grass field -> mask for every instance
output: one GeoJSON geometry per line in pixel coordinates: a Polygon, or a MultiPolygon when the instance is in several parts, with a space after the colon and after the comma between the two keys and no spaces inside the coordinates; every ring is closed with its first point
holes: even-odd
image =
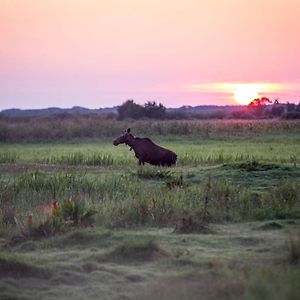
{"type": "MultiPolygon", "coordinates": [[[[85,297],[92,299],[298,299],[300,295],[300,275],[299,268],[300,246],[300,143],[299,124],[294,122],[274,123],[258,121],[229,123],[229,121],[195,125],[191,122],[176,123],[182,134],[170,134],[171,126],[164,122],[159,130],[152,124],[156,134],[148,134],[154,141],[178,153],[178,165],[171,168],[164,168],[148,166],[139,167],[133,153],[125,146],[114,147],[112,143],[113,137],[89,138],[37,143],[1,143],[0,148],[0,221],[0,299],[81,299],[85,297]],[[41,206],[51,203],[55,198],[68,213],[47,221],[40,210],[41,206]],[[38,234],[20,237],[20,231],[16,226],[12,216],[17,216],[29,233],[27,221],[32,216],[33,227],[38,234]],[[84,222],[88,213],[92,214],[93,225],[84,222]],[[162,128],[168,128],[167,134],[163,134],[162,128]]],[[[149,124],[135,123],[137,131],[142,132],[149,124]]]]}

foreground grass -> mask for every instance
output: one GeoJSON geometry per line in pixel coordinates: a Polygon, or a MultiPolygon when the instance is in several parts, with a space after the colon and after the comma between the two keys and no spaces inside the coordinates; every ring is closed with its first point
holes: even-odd
{"type": "Polygon", "coordinates": [[[156,229],[110,230],[99,228],[77,230],[45,240],[11,243],[1,240],[0,269],[0,292],[3,299],[63,299],[67,298],[78,299],[86,298],[93,299],[238,299],[298,299],[300,291],[300,275],[298,261],[291,260],[290,237],[299,234],[299,222],[277,222],[281,227],[268,226],[264,223],[233,224],[212,226],[214,233],[205,235],[194,234],[188,235],[172,233],[173,229],[156,229]]]}
{"type": "MultiPolygon", "coordinates": [[[[7,223],[14,223],[10,216],[12,213],[25,222],[29,214],[38,215],[38,207],[55,199],[61,203],[70,200],[79,201],[83,200],[98,210],[97,219],[98,224],[111,227],[150,226],[174,226],[177,221],[183,218],[201,219],[204,213],[209,215],[210,221],[215,222],[231,221],[236,222],[256,220],[266,220],[274,218],[300,218],[299,202],[300,170],[292,166],[284,166],[273,164],[261,164],[253,162],[245,164],[220,165],[212,167],[193,168],[179,167],[170,169],[151,167],[129,167],[125,170],[108,168],[104,169],[49,170],[37,169],[13,172],[0,177],[0,190],[2,210],[0,216],[7,223]]],[[[7,231],[5,225],[1,225],[0,232],[7,231]]]]}

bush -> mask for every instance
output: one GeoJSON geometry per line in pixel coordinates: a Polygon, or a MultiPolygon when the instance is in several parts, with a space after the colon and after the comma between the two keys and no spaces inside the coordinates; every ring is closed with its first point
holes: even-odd
{"type": "Polygon", "coordinates": [[[282,117],[283,119],[292,120],[300,119],[300,111],[289,111],[291,112],[287,112],[282,115],[282,117]]]}

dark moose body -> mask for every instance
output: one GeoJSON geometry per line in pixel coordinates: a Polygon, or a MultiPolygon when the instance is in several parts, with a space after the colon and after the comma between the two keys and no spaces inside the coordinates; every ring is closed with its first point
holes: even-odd
{"type": "Polygon", "coordinates": [[[157,145],[148,138],[142,138],[134,137],[130,132],[130,128],[121,136],[112,142],[116,146],[123,143],[127,144],[130,148],[134,150],[136,158],[139,160],[139,165],[146,163],[153,165],[160,166],[170,166],[176,163],[177,155],[172,151],[157,145]]]}

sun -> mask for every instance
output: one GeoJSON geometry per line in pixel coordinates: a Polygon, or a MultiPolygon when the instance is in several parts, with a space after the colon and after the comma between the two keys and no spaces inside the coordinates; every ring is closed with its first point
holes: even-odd
{"type": "Polygon", "coordinates": [[[236,84],[233,91],[234,95],[234,98],[237,103],[243,105],[247,105],[254,99],[258,98],[259,96],[260,86],[257,84],[236,84]]]}
{"type": "Polygon", "coordinates": [[[194,91],[221,93],[225,95],[228,100],[234,101],[238,104],[243,105],[247,105],[251,103],[255,99],[265,96],[269,93],[281,92],[284,88],[287,89],[287,85],[277,83],[265,82],[231,82],[216,82],[214,83],[207,83],[193,84],[189,85],[189,89],[191,89],[194,91]]]}

